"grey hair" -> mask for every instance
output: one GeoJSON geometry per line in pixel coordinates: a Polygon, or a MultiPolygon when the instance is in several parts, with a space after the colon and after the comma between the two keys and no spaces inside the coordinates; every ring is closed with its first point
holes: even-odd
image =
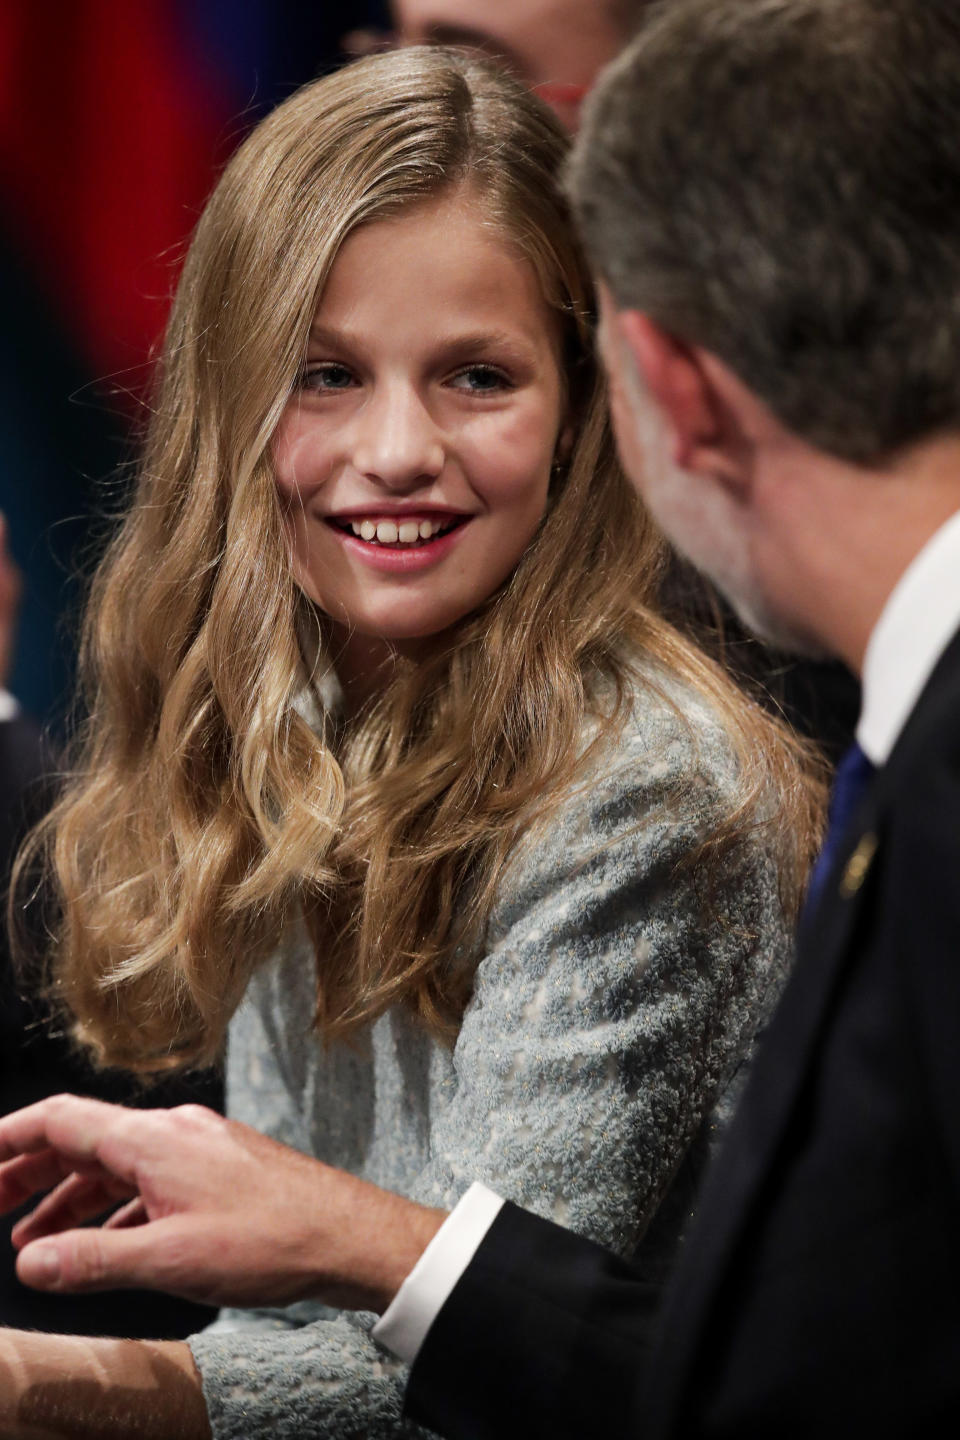
{"type": "Polygon", "coordinates": [[[952,0],[670,0],[651,8],[632,44],[606,73],[590,103],[569,173],[570,188],[593,263],[622,307],[639,308],[680,338],[709,349],[733,369],[790,429],[822,449],[858,463],[876,459],[960,421],[960,13],[952,0]]]}

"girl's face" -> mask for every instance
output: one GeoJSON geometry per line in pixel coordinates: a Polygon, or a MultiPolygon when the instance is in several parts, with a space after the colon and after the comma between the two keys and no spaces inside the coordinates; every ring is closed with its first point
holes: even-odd
{"type": "Polygon", "coordinates": [[[564,402],[558,321],[545,303],[534,269],[488,224],[476,202],[459,193],[358,228],[343,242],[313,322],[305,369],[286,407],[274,441],[275,480],[290,526],[297,582],[319,606],[350,632],[402,643],[436,635],[479,606],[512,572],[544,515],[552,465],[560,449],[564,402]]]}

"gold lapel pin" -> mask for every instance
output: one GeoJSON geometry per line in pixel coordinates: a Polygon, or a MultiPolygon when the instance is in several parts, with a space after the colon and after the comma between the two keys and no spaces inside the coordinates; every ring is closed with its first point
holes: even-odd
{"type": "Polygon", "coordinates": [[[878,845],[876,833],[868,832],[862,836],[846,865],[840,884],[840,893],[843,898],[850,898],[857,893],[866,876],[878,845]]]}

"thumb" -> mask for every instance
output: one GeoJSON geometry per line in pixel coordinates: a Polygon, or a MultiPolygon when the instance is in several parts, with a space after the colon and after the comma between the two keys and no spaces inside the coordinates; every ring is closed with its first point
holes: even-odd
{"type": "Polygon", "coordinates": [[[32,1242],[20,1250],[15,1272],[22,1283],[34,1289],[46,1291],[82,1292],[111,1288],[128,1288],[149,1287],[152,1282],[154,1244],[151,1225],[144,1225],[128,1230],[83,1229],[71,1231],[32,1242]]]}

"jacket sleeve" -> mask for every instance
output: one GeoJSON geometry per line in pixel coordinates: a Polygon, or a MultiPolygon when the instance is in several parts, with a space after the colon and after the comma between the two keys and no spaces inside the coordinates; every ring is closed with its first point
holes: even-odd
{"type": "Polygon", "coordinates": [[[427,1335],[411,1369],[404,1414],[452,1440],[508,1440],[512,1437],[543,1436],[555,1440],[593,1435],[616,1436],[637,1433],[636,1414],[662,1289],[643,1269],[584,1238],[508,1203],[503,1207],[427,1335]]]}
{"type": "MultiPolygon", "coordinates": [[[[652,755],[649,732],[630,736],[618,749],[616,769],[597,768],[527,836],[502,879],[473,993],[455,1048],[451,1080],[430,1113],[429,1161],[409,1189],[413,1199],[450,1207],[476,1178],[514,1202],[630,1256],[645,1236],[646,1279],[652,1294],[690,1206],[685,1188],[667,1226],[651,1223],[695,1138],[708,1139],[719,1098],[737,1071],[785,970],[787,945],[772,861],[757,837],[711,868],[710,883],[687,861],[729,803],[726,752],[678,731],[652,755]]],[[[280,1331],[280,1317],[259,1317],[251,1330],[193,1338],[216,1437],[311,1435],[376,1437],[417,1432],[401,1414],[407,1372],[368,1336],[372,1317],[342,1316],[280,1331]]],[[[275,1037],[265,1030],[253,1041],[256,1064],[273,1066],[270,1131],[304,1147],[275,1037]]],[[[480,1312],[474,1333],[477,1386],[492,1383],[481,1340],[490,1321],[480,1312]]],[[[547,1433],[522,1425],[513,1432],[501,1425],[498,1435],[547,1433]]],[[[243,1116],[263,1129],[264,1115],[243,1116]]]]}

